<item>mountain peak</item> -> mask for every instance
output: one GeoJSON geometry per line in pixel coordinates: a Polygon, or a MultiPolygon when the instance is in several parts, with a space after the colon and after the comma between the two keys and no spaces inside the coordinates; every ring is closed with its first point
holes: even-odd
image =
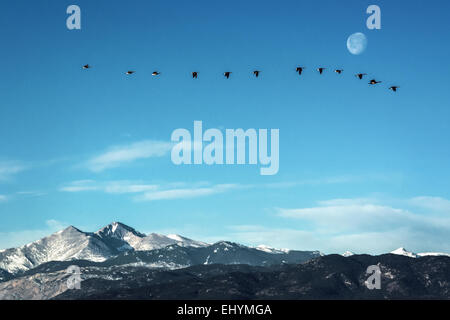
{"type": "Polygon", "coordinates": [[[238,243],[234,243],[236,242],[221,240],[223,241],[219,241],[213,244],[215,246],[219,246],[231,248],[232,247],[244,247],[244,246],[238,243]]]}
{"type": "Polygon", "coordinates": [[[125,234],[130,233],[138,237],[145,237],[146,235],[137,231],[133,228],[125,224],[120,222],[115,221],[97,231],[96,234],[100,236],[110,236],[115,237],[122,238],[125,234]]]}
{"type": "Polygon", "coordinates": [[[391,252],[391,254],[401,255],[416,258],[417,256],[418,255],[414,253],[407,250],[403,247],[401,247],[391,252]]]}
{"type": "Polygon", "coordinates": [[[77,232],[82,233],[84,232],[79,229],[71,225],[66,228],[56,233],[64,233],[77,232]]]}
{"type": "Polygon", "coordinates": [[[354,253],[350,251],[347,251],[343,253],[342,256],[347,257],[355,255],[354,254],[354,253]]]}
{"type": "Polygon", "coordinates": [[[255,249],[269,253],[280,254],[285,253],[289,253],[290,250],[288,249],[279,249],[275,248],[265,245],[258,245],[255,249]]]}

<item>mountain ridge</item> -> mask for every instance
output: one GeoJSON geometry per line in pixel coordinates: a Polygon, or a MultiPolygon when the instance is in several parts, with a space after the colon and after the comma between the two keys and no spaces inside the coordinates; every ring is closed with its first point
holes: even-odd
{"type": "MultiPolygon", "coordinates": [[[[221,241],[211,244],[190,239],[176,234],[164,235],[156,233],[144,234],[121,222],[115,221],[93,232],[85,232],[75,227],[71,226],[38,240],[20,247],[0,250],[0,269],[9,274],[16,274],[25,272],[46,263],[54,261],[66,261],[85,260],[93,262],[104,262],[111,259],[120,260],[132,260],[131,257],[137,258],[142,255],[152,267],[170,267],[175,268],[190,265],[194,262],[203,264],[218,263],[230,264],[235,263],[247,263],[257,265],[268,263],[300,262],[308,258],[312,258],[325,255],[319,251],[302,251],[286,249],[277,249],[264,245],[250,247],[229,241],[221,241]],[[181,255],[194,255],[188,258],[173,258],[179,262],[169,261],[164,257],[173,256],[165,251],[173,250],[173,245],[188,248],[214,248],[205,258],[203,254],[209,250],[183,250],[179,248],[174,249],[181,255]],[[165,249],[158,261],[152,254],[132,254],[134,252],[144,252],[165,249]],[[257,252],[269,253],[267,257],[257,252]],[[122,255],[131,254],[126,258],[122,255]],[[274,259],[273,255],[280,255],[274,259]],[[235,251],[226,252],[231,249],[235,251]],[[291,257],[296,257],[297,261],[291,257]]],[[[411,252],[401,247],[390,253],[415,258],[421,258],[427,256],[450,256],[450,254],[433,252],[419,253],[411,252]]],[[[346,257],[354,255],[354,252],[347,251],[342,255],[346,257]]],[[[137,263],[140,261],[133,261],[129,263],[137,263]]]]}
{"type": "Polygon", "coordinates": [[[133,228],[119,222],[113,222],[95,232],[85,232],[73,226],[69,226],[48,236],[16,248],[11,248],[0,251],[0,268],[12,274],[25,271],[33,268],[43,263],[52,261],[87,260],[98,262],[107,260],[123,252],[130,251],[151,250],[161,248],[169,245],[178,243],[188,246],[204,246],[208,244],[185,238],[180,236],[181,242],[165,236],[154,233],[146,235],[137,231],[133,228]]]}
{"type": "Polygon", "coordinates": [[[377,256],[365,255],[354,255],[349,257],[333,254],[318,257],[299,264],[285,264],[262,267],[242,264],[200,264],[176,270],[154,269],[139,265],[133,266],[129,265],[97,266],[79,264],[83,281],[80,290],[68,290],[66,284],[69,275],[63,267],[51,270],[40,270],[0,284],[0,298],[11,299],[61,299],[65,300],[128,299],[136,300],[147,299],[168,300],[251,299],[262,300],[271,299],[450,299],[450,258],[443,256],[427,256],[419,259],[393,254],[385,254],[377,256]],[[380,268],[381,290],[369,290],[365,284],[368,277],[366,270],[368,265],[376,265],[380,268]]]}
{"type": "Polygon", "coordinates": [[[73,226],[68,227],[41,239],[17,248],[13,248],[0,251],[0,268],[11,274],[19,274],[53,261],[71,261],[84,260],[99,263],[110,260],[115,261],[129,260],[129,263],[147,263],[150,267],[177,268],[183,267],[198,263],[214,263],[237,264],[247,263],[255,265],[262,265],[271,263],[298,262],[321,255],[318,251],[279,250],[265,246],[253,248],[229,241],[219,241],[213,244],[198,241],[174,234],[168,236],[156,233],[144,234],[120,222],[113,222],[94,232],[85,232],[73,226]],[[162,257],[154,257],[154,250],[161,250],[162,257]],[[169,261],[167,257],[172,257],[173,261],[169,261]],[[143,262],[137,259],[148,259],[143,262]]]}

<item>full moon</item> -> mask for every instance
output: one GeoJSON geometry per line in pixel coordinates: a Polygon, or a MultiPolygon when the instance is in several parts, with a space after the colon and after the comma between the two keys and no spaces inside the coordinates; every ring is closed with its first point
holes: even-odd
{"type": "Polygon", "coordinates": [[[353,34],[348,37],[347,42],[347,47],[350,53],[355,54],[353,55],[358,55],[360,54],[366,49],[368,40],[364,34],[359,32],[353,34]]]}

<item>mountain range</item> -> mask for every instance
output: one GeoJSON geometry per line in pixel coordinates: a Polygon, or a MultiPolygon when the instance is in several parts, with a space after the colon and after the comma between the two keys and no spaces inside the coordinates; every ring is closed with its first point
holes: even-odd
{"type": "MultiPolygon", "coordinates": [[[[221,299],[232,300],[272,300],[285,299],[290,300],[309,299],[378,299],[450,299],[450,258],[443,256],[428,256],[418,259],[392,254],[379,255],[381,256],[357,255],[346,257],[339,255],[328,255],[319,257],[300,264],[286,264],[267,267],[258,267],[246,265],[200,265],[169,271],[144,268],[120,268],[111,270],[107,273],[102,270],[87,269],[90,278],[83,282],[81,290],[67,290],[55,295],[51,299],[76,300],[119,299],[178,300],[176,299],[197,300],[221,299]],[[369,276],[366,271],[369,265],[377,265],[380,269],[380,289],[371,290],[365,285],[369,276]]],[[[45,277],[38,279],[45,281],[45,277]]]]}
{"type": "Polygon", "coordinates": [[[19,273],[36,267],[46,262],[53,261],[87,260],[97,262],[105,261],[118,255],[124,252],[135,251],[145,251],[163,248],[175,244],[182,247],[186,246],[198,248],[207,246],[209,244],[189,239],[176,235],[170,235],[166,236],[154,233],[147,235],[143,234],[128,226],[119,222],[114,222],[94,233],[84,232],[72,226],[39,240],[21,247],[3,250],[0,251],[0,268],[11,273],[19,273]]]}
{"type": "Polygon", "coordinates": [[[25,246],[0,251],[0,299],[119,299],[156,299],[161,298],[174,299],[189,296],[190,288],[197,288],[197,294],[192,295],[192,299],[227,298],[267,299],[272,298],[377,298],[449,298],[450,282],[450,255],[438,253],[414,253],[402,248],[381,256],[357,255],[349,251],[341,255],[325,255],[317,251],[301,251],[271,248],[266,246],[250,247],[227,241],[221,241],[211,244],[186,238],[179,235],[143,234],[122,223],[114,222],[95,232],[84,232],[72,226],[25,246]],[[385,281],[389,282],[392,290],[381,295],[368,294],[364,285],[365,269],[369,262],[383,267],[385,281]],[[82,290],[67,290],[67,280],[70,275],[66,271],[71,264],[81,268],[83,283],[82,290]],[[294,286],[286,292],[281,289],[281,284],[272,283],[269,279],[277,279],[286,286],[294,286]],[[417,295],[411,293],[412,285],[417,286],[417,295]],[[310,278],[313,274],[324,283],[310,278]],[[329,295],[340,288],[344,291],[329,295]],[[143,296],[144,291],[154,293],[143,296]],[[225,290],[221,296],[219,287],[225,290]],[[338,276],[334,270],[341,270],[338,276]],[[321,287],[325,292],[319,295],[321,287]],[[428,276],[420,276],[419,271],[428,276]]]}

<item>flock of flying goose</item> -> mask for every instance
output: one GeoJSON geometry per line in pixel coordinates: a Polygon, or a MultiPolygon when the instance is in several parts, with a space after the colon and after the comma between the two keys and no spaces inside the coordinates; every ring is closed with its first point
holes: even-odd
{"type": "MultiPolygon", "coordinates": [[[[383,81],[377,81],[376,79],[372,79],[367,83],[370,85],[376,85],[382,82],[383,81]]],[[[303,71],[304,71],[305,67],[300,67],[300,66],[296,68],[296,72],[300,75],[302,75],[303,71]]],[[[359,73],[355,75],[355,76],[361,80],[368,74],[364,73],[359,73]]],[[[228,79],[230,78],[232,72],[228,71],[223,73],[224,77],[228,79]]],[[[316,68],[320,75],[322,75],[326,68],[322,67],[316,68]]],[[[198,77],[199,72],[195,71],[191,73],[193,79],[197,79],[198,77]]],[[[261,71],[257,70],[253,70],[253,75],[258,78],[261,72],[261,71]]],[[[394,91],[392,92],[397,92],[399,86],[394,85],[396,86],[392,86],[388,89],[394,91]]],[[[334,72],[338,74],[342,74],[344,70],[342,69],[335,69],[334,72]]],[[[151,76],[159,76],[161,73],[158,71],[153,71],[151,76]]],[[[93,68],[88,64],[87,64],[83,66],[83,69],[88,69],[93,68]]],[[[131,75],[135,73],[135,71],[128,71],[124,73],[127,75],[131,75]]]]}

